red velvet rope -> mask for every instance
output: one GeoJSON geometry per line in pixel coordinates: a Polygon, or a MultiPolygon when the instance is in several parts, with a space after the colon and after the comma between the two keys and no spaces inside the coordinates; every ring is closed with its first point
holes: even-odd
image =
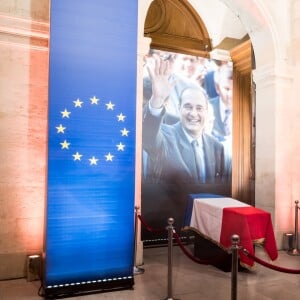
{"type": "MultiPolygon", "coordinates": [[[[173,235],[181,249],[187,257],[188,257],[195,262],[199,264],[205,264],[207,265],[216,263],[221,260],[225,258],[226,253],[224,253],[224,257],[222,256],[215,257],[211,259],[207,259],[207,260],[200,259],[192,255],[183,245],[179,236],[175,231],[173,235]]],[[[239,250],[242,251],[245,255],[249,257],[253,260],[262,265],[271,269],[281,272],[293,274],[300,274],[300,270],[298,269],[290,269],[277,266],[274,265],[262,260],[259,258],[249,253],[249,251],[243,248],[243,249],[239,250]]],[[[167,229],[154,229],[147,224],[142,218],[141,215],[138,215],[138,218],[148,231],[154,233],[160,233],[166,230],[167,229]]]]}
{"type": "Polygon", "coordinates": [[[190,258],[190,259],[199,264],[204,264],[208,265],[209,264],[211,265],[215,263],[219,262],[219,261],[224,259],[225,255],[227,255],[225,252],[224,256],[213,257],[213,258],[205,260],[201,259],[198,258],[194,256],[186,249],[182,243],[180,238],[178,234],[175,232],[174,231],[173,235],[175,238],[178,244],[186,256],[190,258]]]}
{"type": "MultiPolygon", "coordinates": [[[[224,259],[224,257],[228,254],[224,253],[224,256],[222,256],[215,257],[206,260],[200,259],[194,256],[186,249],[182,243],[179,235],[175,232],[174,231],[173,235],[177,242],[180,247],[186,256],[188,257],[195,262],[199,264],[204,264],[208,265],[209,264],[213,264],[218,262],[224,259]]],[[[166,230],[167,229],[154,229],[146,223],[146,222],[142,217],[141,215],[137,215],[142,224],[144,225],[149,232],[156,233],[160,233],[166,230]]]]}
{"type": "Polygon", "coordinates": [[[154,229],[147,224],[142,218],[141,215],[138,215],[138,217],[141,222],[146,228],[149,232],[156,233],[160,233],[164,231],[166,231],[166,229],[154,229]]]}
{"type": "Polygon", "coordinates": [[[258,263],[264,266],[277,271],[286,273],[295,274],[300,274],[300,270],[294,269],[289,269],[273,265],[273,264],[268,263],[253,255],[248,252],[248,250],[244,249],[242,249],[243,253],[258,263]]]}

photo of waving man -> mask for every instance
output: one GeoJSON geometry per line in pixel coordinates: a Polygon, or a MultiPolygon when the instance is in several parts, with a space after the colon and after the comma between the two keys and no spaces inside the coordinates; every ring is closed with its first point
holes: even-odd
{"type": "Polygon", "coordinates": [[[188,85],[182,89],[179,99],[178,109],[179,113],[179,122],[169,125],[164,122],[164,118],[169,98],[176,84],[176,80],[172,80],[169,62],[158,55],[154,57],[154,63],[151,68],[148,66],[148,73],[152,83],[152,94],[148,102],[145,104],[143,118],[143,149],[147,155],[148,172],[147,177],[150,181],[152,177],[161,182],[170,182],[174,177],[179,178],[181,182],[193,184],[218,183],[226,182],[228,180],[224,166],[224,149],[222,144],[211,135],[206,133],[205,128],[208,117],[208,98],[204,89],[200,86],[193,84],[188,85]]]}

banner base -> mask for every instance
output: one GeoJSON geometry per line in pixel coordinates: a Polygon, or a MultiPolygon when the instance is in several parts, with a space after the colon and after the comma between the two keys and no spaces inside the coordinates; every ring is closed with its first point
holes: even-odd
{"type": "Polygon", "coordinates": [[[134,278],[128,278],[126,279],[115,279],[99,282],[94,282],[88,283],[88,282],[69,284],[50,286],[44,287],[44,299],[48,300],[53,299],[60,299],[70,297],[82,296],[87,295],[98,293],[117,291],[122,290],[129,289],[133,289],[134,282],[134,278]]]}

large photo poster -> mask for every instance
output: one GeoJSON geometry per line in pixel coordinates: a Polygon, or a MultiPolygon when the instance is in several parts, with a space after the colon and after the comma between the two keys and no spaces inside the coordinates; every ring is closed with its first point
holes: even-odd
{"type": "MultiPolygon", "coordinates": [[[[211,193],[230,196],[231,192],[232,130],[232,76],[233,70],[231,62],[210,59],[189,55],[150,49],[144,60],[143,97],[143,132],[142,141],[143,145],[142,192],[142,215],[147,222],[157,228],[166,226],[168,217],[174,217],[176,230],[180,230],[183,222],[187,197],[189,194],[202,193],[211,193]]],[[[156,236],[142,229],[142,241],[149,244],[164,240],[164,236],[156,236]]]]}

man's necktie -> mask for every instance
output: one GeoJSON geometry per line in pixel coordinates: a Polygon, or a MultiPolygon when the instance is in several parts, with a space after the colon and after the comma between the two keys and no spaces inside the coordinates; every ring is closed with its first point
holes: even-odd
{"type": "Polygon", "coordinates": [[[203,184],[205,181],[205,173],[204,158],[202,154],[202,150],[198,145],[198,144],[197,140],[193,140],[192,143],[192,145],[194,153],[195,161],[198,177],[198,181],[202,182],[203,184]]]}
{"type": "Polygon", "coordinates": [[[231,134],[232,129],[232,125],[230,121],[230,118],[232,111],[231,109],[226,109],[225,112],[225,117],[223,122],[224,126],[225,134],[226,136],[231,134]]]}

